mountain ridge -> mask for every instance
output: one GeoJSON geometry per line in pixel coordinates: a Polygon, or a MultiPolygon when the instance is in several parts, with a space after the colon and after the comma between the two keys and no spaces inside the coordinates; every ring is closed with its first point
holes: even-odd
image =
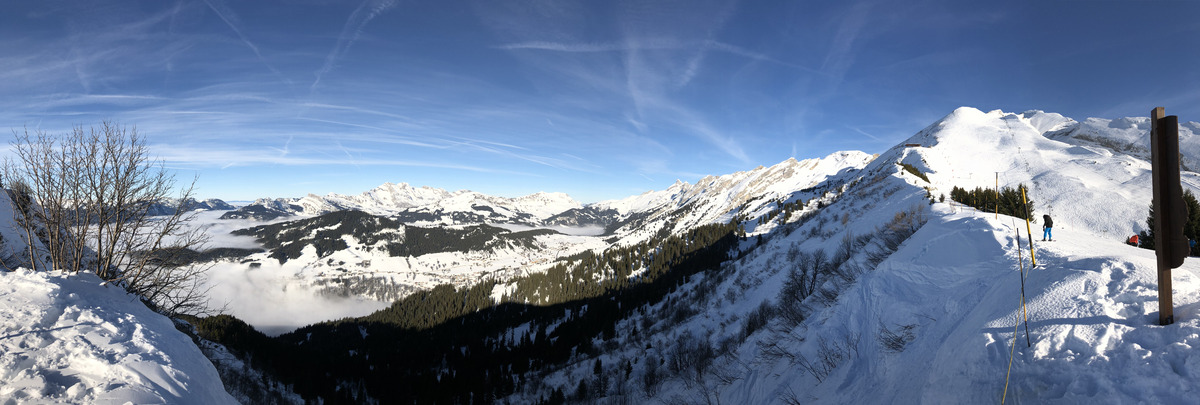
{"type": "MultiPolygon", "coordinates": [[[[513,296],[518,286],[505,284],[559,261],[621,270],[635,283],[644,268],[627,267],[621,258],[651,260],[668,247],[628,251],[636,242],[713,223],[742,227],[726,262],[671,283],[666,297],[635,308],[621,308],[620,293],[589,302],[499,329],[485,341],[450,345],[429,370],[403,370],[443,384],[470,382],[479,367],[452,369],[455,360],[491,358],[489,349],[510,355],[565,339],[581,330],[596,330],[557,360],[519,358],[496,369],[504,382],[477,394],[502,395],[514,402],[534,402],[566,391],[582,402],[592,396],[686,402],[772,403],[797,401],[863,403],[885,398],[912,403],[975,403],[995,400],[1003,382],[996,371],[1012,360],[1014,401],[1184,403],[1197,373],[1200,321],[1191,312],[1200,302],[1200,264],[1193,260],[1174,270],[1178,324],[1158,327],[1153,252],[1123,245],[1124,236],[1142,228],[1149,202],[1148,163],[1140,154],[1145,120],[1131,119],[1076,121],[1054,113],[986,111],[962,107],[878,155],[850,152],[824,160],[787,160],[775,165],[673,185],[664,190],[567,209],[556,214],[562,218],[615,218],[606,236],[566,236],[543,231],[521,235],[521,242],[465,255],[442,252],[385,260],[365,255],[404,238],[431,237],[419,232],[395,238],[347,238],[357,232],[408,232],[389,218],[354,212],[342,213],[363,226],[338,233],[336,217],[312,220],[314,226],[301,228],[296,221],[259,229],[259,235],[309,235],[305,246],[275,251],[292,267],[269,269],[260,261],[226,261],[249,275],[281,270],[293,279],[310,270],[328,271],[330,281],[354,291],[345,280],[361,276],[340,268],[353,259],[412,270],[377,278],[390,283],[425,272],[464,288],[481,279],[478,273],[453,273],[463,259],[499,263],[487,275],[496,288],[477,292],[472,306],[513,296]],[[1014,217],[999,218],[958,204],[934,202],[952,187],[989,187],[1026,184],[1038,213],[1051,213],[1056,222],[1054,244],[1036,243],[1038,267],[1025,267],[1030,236],[1014,217]],[[583,316],[609,310],[605,302],[629,315],[604,328],[575,325],[583,316]],[[787,295],[795,274],[814,275],[808,296],[787,295]],[[1018,327],[1028,312],[1032,347],[1010,346],[1025,336],[1018,327]],[[326,252],[317,244],[327,242],[346,245],[326,252]],[[313,263],[292,263],[312,255],[313,263]]],[[[30,399],[101,401],[111,397],[138,402],[165,400],[228,401],[210,368],[197,366],[191,344],[155,343],[157,339],[188,341],[160,319],[140,312],[137,324],[121,314],[147,310],[129,297],[97,286],[95,276],[0,271],[10,289],[0,319],[7,334],[3,372],[13,378],[3,393],[30,399]],[[112,370],[122,372],[121,383],[109,383],[112,370]],[[137,309],[120,308],[110,301],[132,303],[137,309]]],[[[330,352],[361,369],[375,357],[358,349],[400,332],[344,318],[320,336],[291,335],[297,342],[345,343],[349,349],[330,352]]],[[[358,380],[329,376],[330,393],[350,385],[367,400],[372,389],[394,390],[397,379],[376,376],[391,372],[382,366],[358,380]]],[[[261,207],[284,212],[331,208],[346,211],[347,201],[311,195],[305,200],[262,200],[261,207]]],[[[473,212],[498,211],[490,200],[464,191],[440,206],[443,213],[466,206],[473,212]]],[[[535,193],[525,204],[555,205],[570,198],[562,193],[535,193]]],[[[1200,175],[1184,169],[1183,186],[1197,190],[1200,175]]],[[[504,219],[548,214],[504,208],[504,219]]],[[[1181,143],[1193,144],[1196,124],[1181,130],[1181,143]]],[[[504,231],[455,225],[464,232],[504,231]]],[[[5,243],[21,240],[10,228],[5,243]]],[[[595,280],[563,279],[569,285],[595,280]]],[[[385,204],[381,193],[369,204],[385,204]]]]}

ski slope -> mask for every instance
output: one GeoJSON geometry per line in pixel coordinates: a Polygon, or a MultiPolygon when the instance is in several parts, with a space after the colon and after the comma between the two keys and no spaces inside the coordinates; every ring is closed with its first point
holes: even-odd
{"type": "MultiPolygon", "coordinates": [[[[1200,275],[1200,258],[1192,258],[1173,272],[1175,325],[1158,326],[1157,276],[1155,252],[1122,244],[1127,236],[1143,228],[1150,199],[1150,164],[1140,157],[1062,134],[1081,128],[1074,120],[1036,111],[1019,114],[961,108],[875,158],[833,199],[803,224],[777,224],[754,229],[742,249],[748,253],[718,271],[695,276],[663,301],[618,324],[616,348],[591,357],[580,356],[567,366],[544,377],[545,386],[571,390],[582,381],[594,381],[593,364],[632,363],[635,377],[656,369],[661,381],[649,392],[642,378],[608,394],[633,391],[639,400],[672,403],[966,404],[971,403],[1197,403],[1195,383],[1200,377],[1200,275]],[[877,246],[868,243],[848,260],[852,281],[822,278],[817,288],[836,292],[830,302],[814,294],[798,301],[812,311],[792,326],[776,313],[765,325],[748,333],[746,325],[763,303],[778,309],[789,298],[779,295],[790,270],[799,265],[793,252],[824,252],[833,257],[845,240],[871,236],[901,212],[923,206],[929,221],[875,267],[865,260],[877,246]],[[993,188],[998,178],[1001,186],[1029,185],[1038,217],[1049,212],[1055,220],[1054,242],[1033,242],[1038,265],[1032,268],[1026,224],[1014,218],[979,212],[950,202],[930,204],[928,195],[948,194],[953,186],[993,188]],[[666,371],[680,359],[679,343],[698,340],[715,352],[710,364],[666,371]],[[898,163],[911,164],[929,177],[927,182],[901,169],[898,163]],[[695,308],[696,315],[679,321],[678,307],[695,308]]],[[[1127,139],[1128,133],[1110,134],[1091,124],[1089,139],[1127,139]]],[[[1183,186],[1195,189],[1197,174],[1184,171],[1183,186]]],[[[534,391],[513,397],[517,401],[546,393],[534,391]]],[[[1028,227],[1041,239],[1040,223],[1028,227]]]]}
{"type": "MultiPolygon", "coordinates": [[[[1150,162],[1138,156],[1097,146],[1076,138],[1056,135],[1079,127],[1078,123],[1058,115],[1035,111],[1019,114],[996,111],[986,112],[963,106],[904,142],[919,147],[892,148],[880,160],[911,164],[926,172],[936,192],[948,195],[952,187],[974,188],[1015,187],[1022,183],[1029,187],[1029,199],[1035,203],[1035,219],[1046,213],[1054,218],[1057,229],[1088,229],[1122,240],[1143,229],[1152,194],[1150,162]]],[[[1126,129],[1112,128],[1106,133],[1094,126],[1087,126],[1091,138],[1127,139],[1126,129]]],[[[1200,190],[1200,175],[1185,170],[1181,174],[1185,189],[1200,190]]]]}
{"type": "MultiPolygon", "coordinates": [[[[818,312],[792,333],[804,336],[787,348],[810,361],[830,352],[842,352],[842,359],[820,380],[790,359],[764,363],[760,345],[742,345],[736,362],[768,367],[750,370],[721,393],[722,400],[734,403],[772,403],[788,397],[816,403],[1109,403],[1196,403],[1194,383],[1200,376],[1200,327],[1200,257],[1191,259],[1173,273],[1175,325],[1158,326],[1156,260],[1153,251],[1123,245],[1124,238],[1143,227],[1151,192],[1150,163],[1134,155],[1053,135],[1080,129],[1078,124],[1057,114],[988,112],[963,107],[883,154],[864,173],[903,161],[927,172],[930,184],[899,172],[913,187],[928,187],[935,196],[957,185],[964,188],[1002,186],[1029,185],[1038,214],[1049,213],[1055,218],[1055,242],[1033,242],[1038,266],[1030,267],[1029,245],[1023,220],[934,203],[929,222],[873,271],[866,272],[830,306],[818,312]],[[899,351],[882,343],[886,332],[911,335],[899,351]],[[1026,312],[1021,312],[1021,258],[1024,262],[1026,312]],[[1029,347],[1026,343],[1025,315],[1028,319],[1029,347]],[[1011,351],[1012,371],[1005,385],[1011,351]]],[[[845,225],[848,229],[882,222],[886,212],[865,214],[845,225]]],[[[1128,133],[1111,134],[1088,125],[1093,139],[1129,137],[1128,133]]],[[[741,271],[775,274],[763,262],[750,262],[741,271]]],[[[1197,174],[1184,171],[1184,187],[1195,188],[1197,174]]],[[[792,240],[832,251],[831,242],[792,240]]],[[[773,298],[777,287],[760,289],[757,300],[773,298]]],[[[1030,226],[1040,240],[1040,225],[1030,226]]],[[[903,206],[901,197],[886,203],[903,206]]],[[[771,339],[779,335],[764,334],[757,339],[771,339]]]]}
{"type": "MultiPolygon", "coordinates": [[[[1192,258],[1173,273],[1176,324],[1158,326],[1156,264],[1153,251],[1135,248],[1088,232],[1061,229],[1055,242],[1034,242],[1039,266],[1029,269],[1028,238],[1017,241],[1012,218],[968,211],[952,213],[952,208],[939,203],[937,215],[896,253],[844,294],[838,302],[808,322],[807,340],[794,349],[811,357],[820,355],[819,340],[838,341],[857,336],[855,354],[821,382],[785,360],[753,373],[729,391],[730,403],[770,403],[789,390],[802,393],[801,398],[821,403],[998,403],[1005,395],[1006,370],[1016,337],[1006,403],[1196,403],[1195,383],[1200,374],[1200,324],[1200,258],[1192,258]],[[883,326],[893,330],[912,324],[913,339],[898,352],[890,351],[877,340],[883,326]],[[1025,297],[1031,346],[1027,346],[1021,304],[1021,256],[1025,261],[1025,297]]],[[[1024,235],[1024,222],[1015,224],[1024,235]]]]}

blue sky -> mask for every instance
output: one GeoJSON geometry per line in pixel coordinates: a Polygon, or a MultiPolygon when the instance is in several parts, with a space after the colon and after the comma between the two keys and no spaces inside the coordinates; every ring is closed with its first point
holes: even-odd
{"type": "Polygon", "coordinates": [[[355,194],[390,181],[514,197],[540,191],[562,191],[584,202],[623,197],[685,181],[846,150],[881,152],[961,105],[1009,111],[1046,110],[1074,118],[1143,116],[1159,104],[1185,121],[1200,121],[1200,2],[1192,1],[645,1],[244,1],[87,2],[69,1],[5,2],[0,19],[0,127],[59,132],[108,120],[135,126],[182,180],[199,174],[199,195],[234,200],[336,193],[355,194]]]}

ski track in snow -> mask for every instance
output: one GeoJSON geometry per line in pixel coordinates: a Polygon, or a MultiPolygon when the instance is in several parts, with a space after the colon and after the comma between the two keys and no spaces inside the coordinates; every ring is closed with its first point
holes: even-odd
{"type": "Polygon", "coordinates": [[[1007,403],[1195,403],[1194,381],[1200,377],[1200,352],[1192,350],[1200,341],[1200,258],[1192,258],[1173,273],[1176,325],[1158,326],[1155,253],[1084,232],[1061,230],[1054,242],[1034,242],[1039,266],[1030,270],[1027,235],[1018,248],[1009,217],[970,212],[953,214],[948,206],[938,204],[941,213],[909,240],[903,248],[845,292],[837,304],[810,318],[808,336],[813,337],[795,349],[814,351],[816,336],[840,336],[850,331],[861,334],[857,357],[842,364],[822,383],[783,361],[770,370],[778,377],[748,377],[728,389],[725,401],[755,403],[771,402],[791,386],[818,403],[992,403],[1001,399],[1015,324],[1019,324],[1007,403]],[[875,340],[881,325],[915,325],[916,338],[899,353],[885,352],[875,340]],[[1021,313],[1018,250],[1025,261],[1028,322],[1032,347],[1027,347],[1021,313]]]}

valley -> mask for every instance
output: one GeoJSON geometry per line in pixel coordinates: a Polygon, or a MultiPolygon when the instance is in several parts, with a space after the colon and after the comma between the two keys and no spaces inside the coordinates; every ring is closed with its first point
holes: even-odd
{"type": "MultiPolygon", "coordinates": [[[[829,378],[855,385],[854,369],[890,359],[887,351],[912,353],[913,359],[941,356],[937,337],[950,332],[972,341],[980,337],[938,320],[996,325],[1013,286],[998,279],[1021,246],[1007,236],[1017,224],[943,199],[949,188],[1029,185],[1035,212],[1051,212],[1065,236],[1104,245],[1141,226],[1149,165],[1138,158],[1096,144],[1096,133],[1072,145],[1079,123],[1053,114],[986,112],[963,107],[880,155],[841,153],[819,160],[786,162],[627,198],[585,206],[582,210],[615,213],[601,235],[569,235],[530,228],[546,220],[528,215],[507,230],[484,224],[454,223],[454,214],[418,224],[365,213],[290,217],[282,222],[235,231],[254,236],[269,250],[246,257],[259,269],[276,269],[307,285],[314,296],[375,297],[394,293],[398,301],[363,309],[364,315],[310,325],[291,332],[277,327],[275,343],[227,342],[235,352],[256,353],[266,344],[293,354],[261,359],[260,366],[285,380],[293,379],[291,356],[339,369],[340,382],[360,388],[346,392],[314,387],[305,394],[331,398],[364,394],[387,402],[485,396],[524,403],[584,401],[588,398],[659,398],[671,401],[771,402],[815,398],[857,402],[881,393],[855,396],[823,389],[829,378]],[[886,302],[942,294],[929,289],[972,284],[975,292],[919,311],[894,312],[886,302]],[[918,283],[898,290],[880,287],[880,276],[918,283]],[[426,251],[422,240],[435,234],[454,241],[426,251]],[[377,391],[393,378],[429,383],[377,391]],[[839,311],[866,312],[864,320],[846,323],[839,311]],[[893,337],[882,353],[875,344],[884,335],[893,337]],[[775,377],[757,375],[755,367],[773,368],[775,377]],[[362,363],[376,370],[367,374],[347,365],[362,363]],[[937,268],[951,271],[931,284],[937,268]],[[957,309],[958,301],[986,312],[957,309]],[[370,232],[351,230],[369,224],[370,232]],[[371,361],[355,353],[371,353],[371,361]]],[[[976,401],[990,380],[980,379],[960,397],[920,387],[956,373],[977,373],[973,366],[950,365],[903,395],[914,400],[976,401]]],[[[1068,292],[1035,283],[1034,311],[1068,292]]],[[[1051,268],[1082,252],[1076,243],[1066,251],[1039,252],[1051,268]]],[[[989,328],[983,344],[990,352],[1012,335],[989,328]]],[[[1056,348],[1044,348],[1039,357],[1069,362],[1056,348]]],[[[1184,186],[1195,189],[1197,174],[1184,172],[1184,186]]],[[[885,370],[876,379],[905,382],[885,370]]],[[[993,363],[1002,359],[990,355],[978,362],[993,363]]]]}

